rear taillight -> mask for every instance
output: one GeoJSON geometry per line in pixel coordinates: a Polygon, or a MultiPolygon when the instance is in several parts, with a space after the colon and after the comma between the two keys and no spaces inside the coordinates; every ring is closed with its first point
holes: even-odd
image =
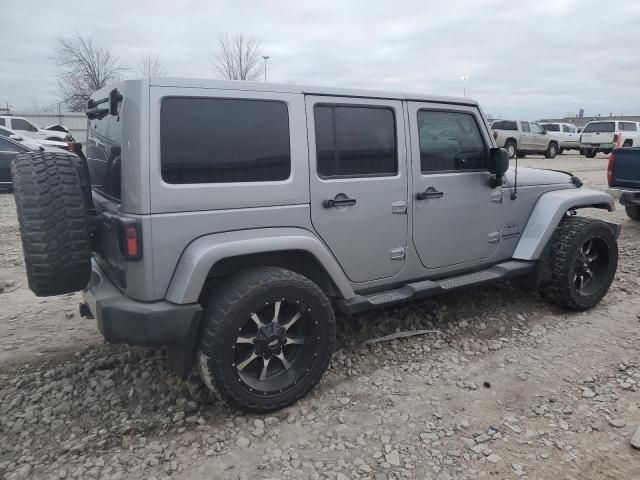
{"type": "Polygon", "coordinates": [[[73,142],[68,142],[67,144],[67,148],[70,152],[77,153],[81,151],[82,149],[82,145],[81,143],[73,142]]]}
{"type": "Polygon", "coordinates": [[[495,132],[494,130],[493,135],[494,140],[497,140],[498,136],[498,132],[496,130],[495,132]]]}
{"type": "Polygon", "coordinates": [[[607,174],[607,179],[609,186],[612,186],[613,181],[614,177],[615,157],[614,153],[611,153],[609,157],[608,163],[607,174]]]}
{"type": "Polygon", "coordinates": [[[120,246],[121,252],[126,261],[131,261],[140,260],[142,257],[142,231],[140,225],[136,222],[130,221],[121,221],[120,226],[120,246]]]}

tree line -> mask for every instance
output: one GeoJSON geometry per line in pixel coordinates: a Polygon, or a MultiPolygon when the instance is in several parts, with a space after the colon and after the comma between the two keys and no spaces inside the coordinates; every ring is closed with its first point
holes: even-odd
{"type": "MultiPolygon", "coordinates": [[[[59,70],[58,81],[62,104],[72,111],[85,111],[90,94],[104,87],[122,79],[131,73],[147,78],[167,76],[167,68],[158,55],[144,54],[133,68],[125,65],[107,48],[97,45],[91,36],[84,36],[76,32],[73,36],[57,38],[53,59],[59,70]]],[[[261,62],[261,44],[254,38],[239,33],[231,37],[224,35],[218,39],[218,51],[210,62],[214,74],[220,78],[235,80],[257,80],[264,71],[261,62]]]]}

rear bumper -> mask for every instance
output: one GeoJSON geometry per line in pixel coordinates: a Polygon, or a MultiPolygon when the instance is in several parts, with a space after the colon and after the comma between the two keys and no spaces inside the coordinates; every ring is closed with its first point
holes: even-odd
{"type": "Polygon", "coordinates": [[[610,188],[606,190],[612,197],[620,202],[623,206],[628,205],[640,205],[640,189],[636,190],[632,189],[616,188],[610,188]]]}
{"type": "Polygon", "coordinates": [[[608,150],[613,150],[617,146],[613,143],[600,143],[596,144],[596,143],[592,144],[586,143],[582,143],[578,145],[580,149],[587,149],[608,150]]]}
{"type": "Polygon", "coordinates": [[[106,340],[111,343],[121,343],[144,346],[187,346],[192,343],[197,333],[202,309],[199,304],[177,305],[166,301],[144,302],[133,300],[121,293],[108,278],[96,262],[92,260],[92,274],[89,284],[83,293],[85,304],[81,306],[81,314],[87,315],[87,308],[96,319],[99,329],[106,340]]]}

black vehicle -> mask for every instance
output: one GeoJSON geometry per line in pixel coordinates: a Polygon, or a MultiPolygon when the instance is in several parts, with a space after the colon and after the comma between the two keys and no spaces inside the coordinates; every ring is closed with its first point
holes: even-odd
{"type": "Polygon", "coordinates": [[[12,190],[12,179],[10,170],[11,162],[18,154],[33,151],[23,145],[6,137],[0,136],[0,190],[12,190]]]}

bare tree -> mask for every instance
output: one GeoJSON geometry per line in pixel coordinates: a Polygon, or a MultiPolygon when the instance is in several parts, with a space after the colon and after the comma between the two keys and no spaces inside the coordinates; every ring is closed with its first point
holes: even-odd
{"type": "Polygon", "coordinates": [[[231,39],[226,35],[219,39],[219,52],[212,61],[212,66],[215,72],[225,79],[240,80],[257,80],[262,73],[260,44],[254,37],[247,37],[241,34],[237,34],[231,39]]]}
{"type": "Polygon", "coordinates": [[[141,59],[137,66],[137,70],[139,74],[147,78],[159,77],[166,76],[166,69],[163,63],[160,61],[159,56],[153,56],[149,54],[145,54],[141,59]]]}
{"type": "Polygon", "coordinates": [[[92,93],[119,79],[122,73],[127,70],[111,52],[107,49],[95,46],[92,37],[82,35],[75,33],[72,37],[58,37],[53,59],[60,69],[59,85],[63,101],[72,111],[81,111],[85,109],[89,98],[92,93]]]}

